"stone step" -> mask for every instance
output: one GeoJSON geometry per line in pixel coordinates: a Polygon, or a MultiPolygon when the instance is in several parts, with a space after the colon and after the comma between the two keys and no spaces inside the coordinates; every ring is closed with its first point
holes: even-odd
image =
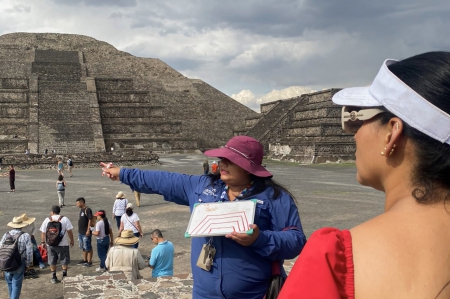
{"type": "Polygon", "coordinates": [[[38,63],[61,63],[59,64],[68,63],[75,63],[79,64],[79,56],[78,51],[64,51],[49,49],[47,50],[35,50],[35,62],[38,63]]]}
{"type": "Polygon", "coordinates": [[[118,90],[122,91],[127,90],[133,90],[133,79],[125,78],[97,78],[95,79],[96,87],[97,91],[111,90],[112,91],[118,90]]]}
{"type": "Polygon", "coordinates": [[[48,93],[73,92],[87,92],[87,90],[86,83],[77,81],[76,82],[56,81],[51,81],[39,80],[39,92],[42,93],[48,93]]]}
{"type": "Polygon", "coordinates": [[[63,63],[58,64],[52,63],[39,63],[33,62],[31,70],[33,74],[39,76],[39,80],[56,81],[71,81],[75,82],[79,81],[82,75],[81,70],[81,65],[78,63],[67,63],[61,64],[63,63]]]}

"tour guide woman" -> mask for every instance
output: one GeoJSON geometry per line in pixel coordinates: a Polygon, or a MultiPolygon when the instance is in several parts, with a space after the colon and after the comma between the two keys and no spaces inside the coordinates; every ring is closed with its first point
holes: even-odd
{"type": "Polygon", "coordinates": [[[385,193],[385,212],[378,216],[349,230],[339,230],[331,228],[320,229],[312,235],[293,268],[278,298],[385,298],[450,298],[450,95],[450,52],[433,52],[419,55],[400,61],[386,60],[370,87],[344,89],[333,96],[333,102],[343,106],[342,121],[344,131],[355,134],[357,179],[360,184],[372,187],[385,193]]]}
{"type": "Polygon", "coordinates": [[[202,248],[211,238],[198,237],[192,239],[191,258],[191,266],[194,279],[193,298],[233,298],[262,299],[267,289],[271,277],[273,260],[283,264],[283,260],[295,258],[301,251],[306,241],[302,228],[297,207],[291,194],[272,180],[272,174],[261,165],[263,156],[263,147],[257,140],[246,136],[235,136],[223,148],[206,151],[205,155],[220,158],[220,175],[199,176],[159,171],[143,171],[136,169],[126,169],[112,166],[108,168],[106,164],[102,163],[103,171],[113,180],[119,180],[138,192],[164,195],[164,200],[190,206],[191,212],[195,203],[205,203],[257,199],[255,218],[252,235],[231,233],[223,237],[212,237],[212,242],[216,250],[216,254],[210,272],[199,268],[196,263],[202,248]]]}

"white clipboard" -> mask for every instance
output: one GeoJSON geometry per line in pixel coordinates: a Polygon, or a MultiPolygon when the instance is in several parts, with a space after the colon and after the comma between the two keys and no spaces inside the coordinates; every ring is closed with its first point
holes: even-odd
{"type": "Polygon", "coordinates": [[[254,230],[249,226],[254,223],[254,220],[257,200],[255,199],[248,200],[227,202],[199,203],[195,204],[191,216],[185,235],[186,238],[195,237],[222,236],[232,232],[252,234],[254,230]]]}

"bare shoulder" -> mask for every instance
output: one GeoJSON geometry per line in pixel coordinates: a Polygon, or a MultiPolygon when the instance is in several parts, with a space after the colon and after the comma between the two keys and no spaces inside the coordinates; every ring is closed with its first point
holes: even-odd
{"type": "Polygon", "coordinates": [[[438,292],[450,279],[450,258],[448,254],[450,250],[450,215],[444,210],[438,208],[418,206],[406,209],[387,212],[356,227],[351,229],[355,272],[355,288],[357,292],[356,297],[369,298],[410,298],[414,297],[421,298],[434,298],[438,292]],[[440,277],[440,281],[436,281],[435,277],[440,277]]]}

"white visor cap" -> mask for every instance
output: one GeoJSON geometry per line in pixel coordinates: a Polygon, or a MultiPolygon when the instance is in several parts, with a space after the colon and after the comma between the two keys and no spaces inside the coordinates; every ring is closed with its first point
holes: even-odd
{"type": "Polygon", "coordinates": [[[347,88],[340,91],[333,96],[332,101],[336,104],[346,106],[369,107],[376,107],[383,106],[388,110],[400,118],[414,128],[427,135],[443,143],[450,144],[450,115],[446,113],[426,100],[393,74],[387,67],[399,61],[387,59],[383,64],[373,82],[371,86],[363,87],[347,88]]]}

